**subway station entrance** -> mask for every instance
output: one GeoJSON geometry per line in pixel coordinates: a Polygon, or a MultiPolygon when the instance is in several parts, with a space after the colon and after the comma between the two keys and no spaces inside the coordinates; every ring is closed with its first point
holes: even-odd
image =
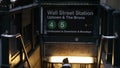
{"type": "Polygon", "coordinates": [[[119,68],[120,64],[120,56],[118,52],[120,51],[119,40],[120,30],[119,26],[120,20],[120,11],[113,8],[106,4],[100,3],[100,0],[28,0],[20,1],[22,0],[11,1],[7,0],[3,0],[1,1],[0,2],[0,35],[1,33],[0,40],[0,68],[63,68],[67,66],[70,68],[119,68]]]}

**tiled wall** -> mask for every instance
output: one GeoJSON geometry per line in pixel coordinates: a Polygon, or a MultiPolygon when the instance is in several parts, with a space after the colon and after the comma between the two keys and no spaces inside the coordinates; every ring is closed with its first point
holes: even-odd
{"type": "Polygon", "coordinates": [[[95,57],[97,53],[97,46],[94,44],[77,44],[63,43],[59,43],[57,44],[45,44],[45,55],[48,56],[94,56],[95,57]]]}

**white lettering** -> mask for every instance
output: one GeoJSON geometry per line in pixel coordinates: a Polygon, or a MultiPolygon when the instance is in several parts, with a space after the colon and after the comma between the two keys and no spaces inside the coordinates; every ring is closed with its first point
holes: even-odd
{"type": "Polygon", "coordinates": [[[56,10],[48,10],[47,13],[49,15],[58,15],[58,11],[56,10]]]}
{"type": "Polygon", "coordinates": [[[61,16],[47,16],[47,19],[62,19],[61,16]]]}
{"type": "Polygon", "coordinates": [[[73,16],[66,16],[66,19],[73,19],[73,16]]]}
{"type": "Polygon", "coordinates": [[[59,15],[74,15],[74,11],[69,11],[59,10],[59,15]]]}
{"type": "Polygon", "coordinates": [[[80,20],[85,20],[85,17],[78,16],[74,16],[74,19],[80,19],[78,20],[82,19],[80,20]]]}
{"type": "Polygon", "coordinates": [[[75,11],[76,15],[86,15],[87,16],[94,15],[94,12],[90,11],[76,11],[78,10],[75,11]]]}

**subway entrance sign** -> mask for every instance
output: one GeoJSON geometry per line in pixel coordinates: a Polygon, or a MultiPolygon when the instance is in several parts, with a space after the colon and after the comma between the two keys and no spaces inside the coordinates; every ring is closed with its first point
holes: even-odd
{"type": "Polygon", "coordinates": [[[44,5],[42,9],[41,7],[43,18],[42,20],[44,25],[43,27],[44,31],[44,34],[49,35],[58,35],[56,36],[63,35],[68,36],[72,35],[87,36],[93,36],[97,34],[98,28],[97,29],[98,25],[98,19],[99,21],[98,16],[99,16],[98,13],[99,12],[98,9],[99,11],[98,7],[100,6],[96,5],[44,5]]]}

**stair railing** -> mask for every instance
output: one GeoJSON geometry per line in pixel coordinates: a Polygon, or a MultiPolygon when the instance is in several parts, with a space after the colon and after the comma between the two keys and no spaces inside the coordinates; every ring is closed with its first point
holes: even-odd
{"type": "Polygon", "coordinates": [[[23,52],[25,55],[26,60],[28,64],[29,68],[31,68],[30,62],[28,58],[27,52],[25,48],[25,46],[22,35],[19,33],[18,33],[14,35],[2,34],[1,35],[2,37],[11,38],[15,38],[18,39],[19,37],[22,44],[21,47],[22,45],[23,52]]]}
{"type": "Polygon", "coordinates": [[[97,68],[100,68],[101,64],[101,58],[102,60],[101,56],[102,58],[103,46],[103,41],[104,39],[109,40],[113,39],[113,40],[117,38],[118,38],[118,34],[116,33],[114,33],[114,36],[108,36],[102,35],[100,41],[100,47],[98,49],[98,53],[97,64],[97,68]]]}

